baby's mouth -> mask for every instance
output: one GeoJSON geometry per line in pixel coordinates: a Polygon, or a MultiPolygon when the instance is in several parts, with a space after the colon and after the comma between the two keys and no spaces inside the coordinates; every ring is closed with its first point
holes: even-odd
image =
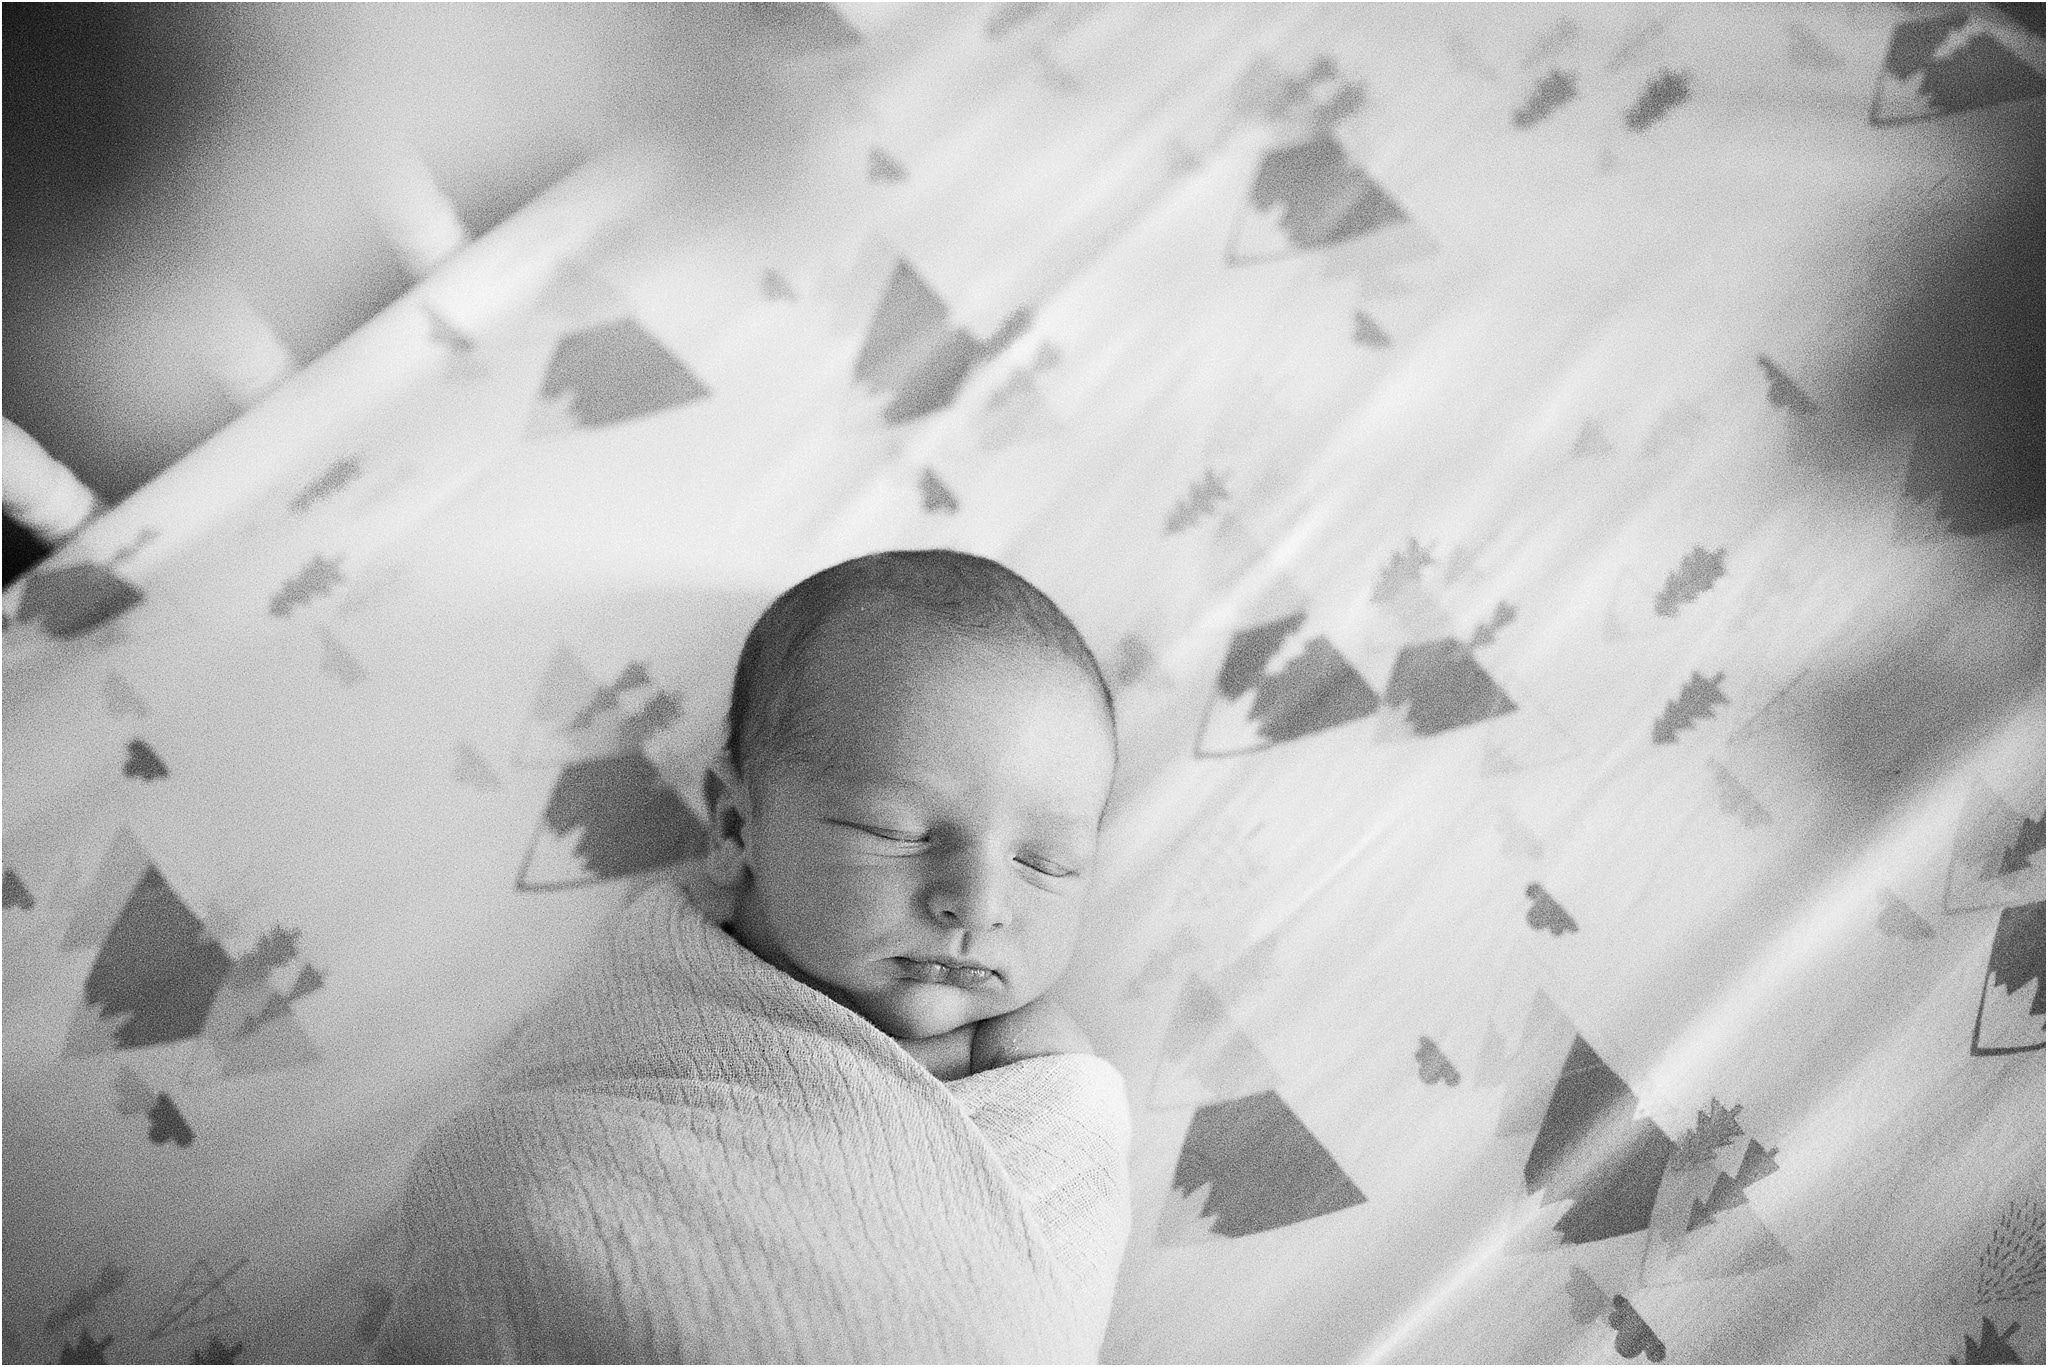
{"type": "Polygon", "coordinates": [[[971,961],[898,957],[896,961],[911,980],[926,983],[941,984],[970,989],[982,987],[999,977],[994,969],[971,961]]]}

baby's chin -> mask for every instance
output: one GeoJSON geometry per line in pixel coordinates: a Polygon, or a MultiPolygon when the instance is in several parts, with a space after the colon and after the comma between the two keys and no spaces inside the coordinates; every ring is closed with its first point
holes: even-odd
{"type": "Polygon", "coordinates": [[[906,1040],[930,1039],[1006,1012],[1014,1006],[1001,997],[937,984],[907,983],[857,1002],[856,1009],[869,1021],[894,1038],[906,1040]]]}

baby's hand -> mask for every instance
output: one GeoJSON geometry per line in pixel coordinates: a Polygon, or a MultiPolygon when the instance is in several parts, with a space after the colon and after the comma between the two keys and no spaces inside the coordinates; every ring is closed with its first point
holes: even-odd
{"type": "Polygon", "coordinates": [[[1041,998],[1006,1014],[984,1020],[975,1028],[970,1057],[970,1071],[980,1072],[1029,1058],[1065,1053],[1094,1053],[1092,1043],[1067,1012],[1049,999],[1041,998]]]}

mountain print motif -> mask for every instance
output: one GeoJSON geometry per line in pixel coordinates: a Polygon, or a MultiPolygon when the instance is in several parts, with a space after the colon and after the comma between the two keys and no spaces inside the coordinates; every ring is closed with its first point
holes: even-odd
{"type": "Polygon", "coordinates": [[[1675,1145],[1650,1119],[1641,1115],[1635,1095],[1581,1036],[1573,1038],[1524,1168],[1524,1184],[1529,1194],[1541,1196],[1546,1206],[1557,1201],[1567,1203],[1550,1227],[1563,1243],[1592,1243],[1649,1229],[1658,1191],[1675,1145]]]}
{"type": "Polygon", "coordinates": [[[1184,1139],[1158,1232],[1158,1243],[1171,1245],[1261,1233],[1360,1205],[1367,1199],[1276,1092],[1270,1091],[1203,1107],[1195,1115],[1184,1139]]]}
{"type": "Polygon", "coordinates": [[[947,306],[906,260],[899,259],[875,312],[854,368],[855,381],[872,394],[889,396],[882,415],[884,423],[901,424],[950,406],[969,373],[1001,350],[1030,324],[1029,311],[1017,310],[984,342],[950,323],[947,306]]]}
{"type": "Polygon", "coordinates": [[[2005,908],[2044,897],[2042,820],[2014,810],[1980,779],[1973,779],[1954,836],[1944,898],[1946,910],[1952,914],[2005,908]]]}
{"type": "Polygon", "coordinates": [[[85,982],[83,996],[63,1053],[72,1057],[115,1049],[137,1048],[195,1038],[202,1032],[219,986],[226,980],[232,960],[152,864],[141,875],[102,944],[85,982]]]}
{"type": "Polygon", "coordinates": [[[1185,983],[1166,1034],[1148,1100],[1151,1106],[1160,1109],[1204,1105],[1238,1098],[1277,1087],[1280,1078],[1270,1060],[1241,1032],[1218,995],[1200,980],[1190,977],[1185,983]]]}
{"type": "Polygon", "coordinates": [[[635,751],[578,762],[563,769],[535,833],[516,881],[518,889],[530,891],[581,886],[658,868],[702,855],[709,847],[708,833],[701,819],[687,807],[646,757],[635,751]]]}
{"type": "Polygon", "coordinates": [[[1777,1170],[1776,1152],[1736,1128],[1710,1147],[1706,1161],[1687,1164],[1684,1154],[1694,1136],[1688,1135],[1673,1156],[1659,1188],[1641,1266],[1644,1285],[1661,1285],[1742,1275],[1787,1262],[1791,1257],[1749,1204],[1749,1189],[1777,1170]]]}
{"type": "Polygon", "coordinates": [[[1929,411],[1917,425],[1912,451],[1902,483],[1894,539],[1907,544],[1954,536],[1973,536],[2041,520],[2045,499],[2039,469],[2039,428],[2030,436],[1997,414],[1975,407],[1951,407],[1929,411]]]}
{"type": "Polygon", "coordinates": [[[1253,752],[1371,715],[1380,706],[1380,697],[1325,637],[1308,633],[1305,611],[1237,633],[1228,649],[1195,752],[1210,757],[1253,752]]]}
{"type": "Polygon", "coordinates": [[[38,624],[54,638],[66,640],[76,638],[120,616],[144,599],[139,590],[109,569],[89,562],[44,570],[30,576],[23,584],[15,621],[38,624]]]}
{"type": "Polygon", "coordinates": [[[1894,28],[1873,97],[1869,121],[1878,127],[1959,113],[2013,101],[2042,97],[2044,86],[2042,73],[2015,53],[1999,26],[1960,8],[1948,14],[1900,23],[1894,28]]]}
{"type": "Polygon", "coordinates": [[[1304,142],[1274,149],[1264,157],[1234,229],[1228,253],[1230,264],[1248,264],[1279,259],[1324,248],[1410,222],[1406,211],[1375,181],[1351,161],[1332,135],[1326,132],[1304,142]]]}
{"type": "Polygon", "coordinates": [[[711,392],[690,370],[631,318],[622,318],[570,333],[556,345],[525,434],[532,439],[603,427],[705,398],[711,392]]]}
{"type": "Polygon", "coordinates": [[[2004,909],[1989,952],[1970,1052],[1978,1056],[2002,1055],[2043,1049],[2044,1023],[2048,1023],[2048,998],[2044,998],[2044,904],[2039,902],[2004,909]]]}

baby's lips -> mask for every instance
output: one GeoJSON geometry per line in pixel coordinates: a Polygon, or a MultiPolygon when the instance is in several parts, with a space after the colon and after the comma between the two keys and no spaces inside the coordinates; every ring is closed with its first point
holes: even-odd
{"type": "Polygon", "coordinates": [[[996,976],[993,970],[981,967],[959,966],[925,960],[903,959],[906,974],[915,981],[972,989],[986,984],[996,976]]]}

